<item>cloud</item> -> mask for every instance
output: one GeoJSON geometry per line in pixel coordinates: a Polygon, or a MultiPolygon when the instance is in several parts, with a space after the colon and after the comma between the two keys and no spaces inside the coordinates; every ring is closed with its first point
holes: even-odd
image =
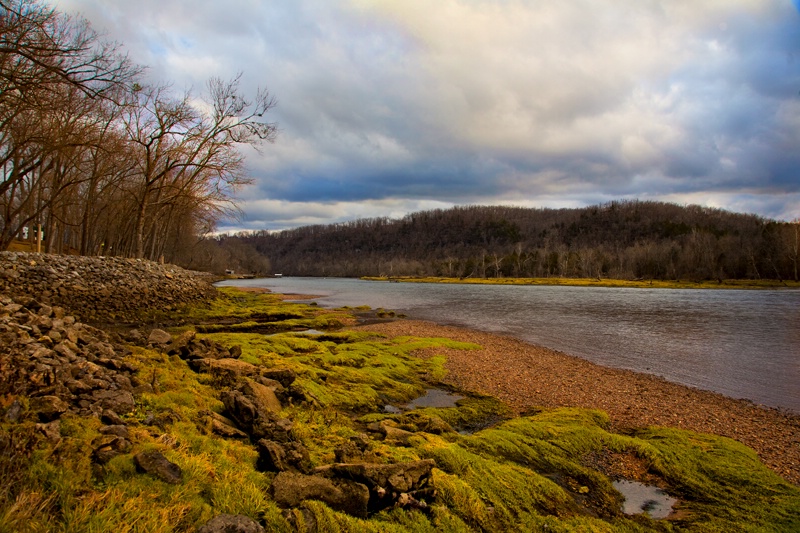
{"type": "Polygon", "coordinates": [[[97,27],[125,44],[135,60],[149,65],[152,79],[173,80],[176,88],[200,90],[209,75],[230,77],[243,70],[247,91],[266,85],[279,101],[273,117],[282,129],[277,143],[247,157],[256,183],[241,195],[249,223],[273,227],[341,219],[362,213],[397,213],[420,206],[515,202],[519,205],[586,205],[621,197],[729,202],[721,207],[787,218],[798,217],[800,116],[800,20],[796,6],[784,1],[750,0],[691,2],[677,1],[603,0],[553,3],[536,0],[337,0],[190,2],[60,0],[59,9],[82,12],[97,27]]]}

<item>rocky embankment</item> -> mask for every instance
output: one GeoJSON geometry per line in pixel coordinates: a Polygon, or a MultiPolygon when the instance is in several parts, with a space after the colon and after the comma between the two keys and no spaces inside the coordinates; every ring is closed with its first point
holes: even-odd
{"type": "MultiPolygon", "coordinates": [[[[156,374],[149,378],[130,356],[137,346],[159,353],[182,358],[194,372],[212,374],[225,414],[206,412],[203,419],[212,432],[225,438],[249,440],[259,452],[258,469],[278,473],[271,485],[271,497],[284,509],[301,509],[303,500],[314,499],[359,518],[388,507],[424,507],[433,460],[388,465],[366,462],[367,436],[361,436],[336,453],[337,463],[312,469],[308,451],[293,435],[293,422],[278,415],[286,403],[309,401],[293,384],[296,377],[291,371],[265,369],[240,360],[241,350],[196,337],[193,329],[174,337],[164,331],[137,321],[144,312],[154,309],[169,310],[179,304],[199,301],[215,293],[208,276],[146,261],[8,253],[0,253],[0,412],[5,423],[13,425],[35,422],[37,432],[56,447],[62,438],[62,416],[98,417],[103,424],[88,450],[95,478],[103,479],[107,463],[122,454],[132,454],[137,470],[171,484],[182,484],[182,469],[155,450],[138,452],[131,425],[166,429],[173,420],[154,413],[139,421],[131,422],[140,394],[158,392],[156,374]],[[108,332],[98,324],[115,321],[135,322],[108,332]]],[[[209,533],[220,531],[264,531],[258,524],[242,516],[220,515],[199,530],[209,533]]],[[[0,453],[15,453],[12,433],[0,432],[0,453]]]]}
{"type": "Polygon", "coordinates": [[[34,299],[42,304],[60,307],[78,319],[87,322],[134,321],[144,312],[156,310],[170,310],[181,304],[201,301],[214,293],[211,275],[186,270],[172,265],[164,265],[145,260],[108,257],[91,257],[11,252],[0,252],[0,294],[17,299],[34,299]]]}

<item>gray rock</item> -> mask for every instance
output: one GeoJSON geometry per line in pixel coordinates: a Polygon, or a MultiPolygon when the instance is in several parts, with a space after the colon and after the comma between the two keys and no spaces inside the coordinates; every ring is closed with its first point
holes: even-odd
{"type": "Polygon", "coordinates": [[[124,425],[107,425],[100,428],[99,432],[104,435],[113,435],[127,439],[129,436],[129,432],[128,428],[124,425]]]}
{"type": "Polygon", "coordinates": [[[47,423],[42,423],[36,424],[35,428],[44,435],[47,440],[56,445],[61,439],[61,435],[60,420],[54,420],[47,423]]]}
{"type": "Polygon", "coordinates": [[[97,411],[101,412],[104,410],[111,410],[118,413],[130,413],[135,407],[135,401],[132,393],[128,390],[100,390],[92,392],[92,399],[98,408],[97,411]]]}
{"type": "Polygon", "coordinates": [[[281,472],[279,471],[308,472],[311,464],[309,451],[303,445],[297,442],[280,443],[266,439],[260,439],[257,444],[257,448],[259,452],[259,458],[257,464],[258,468],[265,471],[281,472]]]}
{"type": "Polygon", "coordinates": [[[110,409],[105,409],[101,415],[101,421],[107,424],[112,425],[124,425],[124,421],[120,417],[114,410],[110,409]]]}
{"type": "Polygon", "coordinates": [[[60,417],[70,407],[66,402],[57,396],[48,395],[40,397],[32,398],[30,402],[30,410],[35,413],[41,422],[50,422],[60,417]]]}
{"type": "Polygon", "coordinates": [[[230,438],[248,438],[247,434],[235,427],[235,423],[231,420],[224,416],[214,412],[210,412],[211,422],[211,428],[214,433],[223,437],[230,438]]]}
{"type": "Polygon", "coordinates": [[[10,405],[5,414],[5,417],[8,422],[15,423],[19,421],[22,411],[22,407],[18,400],[14,400],[14,402],[10,405]]]}
{"type": "Polygon", "coordinates": [[[152,475],[170,484],[180,484],[182,480],[182,472],[179,466],[166,459],[163,454],[157,451],[140,452],[134,456],[134,461],[138,470],[152,475]]]}
{"type": "Polygon", "coordinates": [[[282,443],[292,440],[290,434],[292,427],[291,421],[279,417],[277,413],[282,407],[271,387],[248,380],[240,384],[236,390],[224,391],[220,396],[229,417],[236,422],[237,426],[257,440],[263,438],[282,443]]]}
{"type": "Polygon", "coordinates": [[[160,329],[153,329],[150,333],[147,340],[148,344],[159,345],[166,345],[172,342],[172,338],[170,334],[160,329]]]}
{"type": "Polygon", "coordinates": [[[305,500],[311,499],[321,501],[335,510],[345,512],[353,516],[365,518],[367,514],[370,495],[368,488],[364,485],[355,481],[339,479],[335,480],[317,476],[286,472],[280,472],[273,481],[270,490],[273,499],[279,506],[288,508],[297,507],[305,500]]]}
{"type": "Polygon", "coordinates": [[[252,519],[243,515],[236,515],[222,514],[212,519],[204,525],[197,529],[197,533],[265,533],[264,529],[259,523],[252,519]]]}
{"type": "Polygon", "coordinates": [[[431,471],[435,464],[433,460],[424,460],[404,463],[390,464],[365,463],[355,464],[335,464],[328,467],[323,467],[326,474],[334,476],[357,480],[365,484],[370,488],[379,487],[399,493],[410,492],[424,488],[430,476],[431,471]]]}
{"type": "Polygon", "coordinates": [[[132,443],[127,438],[111,435],[106,435],[97,439],[93,443],[92,460],[97,464],[103,465],[115,457],[130,451],[132,447],[132,443]]]}

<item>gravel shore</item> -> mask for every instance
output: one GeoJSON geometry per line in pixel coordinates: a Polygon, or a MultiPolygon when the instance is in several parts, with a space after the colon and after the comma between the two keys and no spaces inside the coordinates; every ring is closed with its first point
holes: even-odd
{"type": "Polygon", "coordinates": [[[436,353],[446,355],[448,374],[444,381],[460,388],[494,396],[505,402],[518,413],[539,407],[577,407],[602,409],[608,413],[615,430],[656,425],[667,426],[730,437],[754,449],[765,464],[790,482],[800,485],[800,415],[759,406],[748,401],[733,399],[719,394],[672,383],[651,375],[603,367],[579,358],[507,337],[466,329],[413,320],[399,320],[392,322],[368,325],[358,328],[394,336],[444,337],[480,345],[483,349],[475,351],[436,349],[436,353]]]}

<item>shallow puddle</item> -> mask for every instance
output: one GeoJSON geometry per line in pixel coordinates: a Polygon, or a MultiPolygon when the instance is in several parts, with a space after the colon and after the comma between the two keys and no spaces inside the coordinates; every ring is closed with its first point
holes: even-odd
{"type": "Polygon", "coordinates": [[[306,330],[298,331],[294,332],[294,333],[306,335],[321,335],[326,333],[323,331],[318,330],[314,329],[308,329],[306,330]]]}
{"type": "Polygon", "coordinates": [[[631,515],[646,513],[653,519],[662,519],[667,517],[673,511],[673,505],[678,501],[667,494],[661,489],[657,487],[643,484],[635,481],[623,480],[612,482],[615,489],[619,491],[625,499],[623,506],[623,513],[631,515]]]}
{"type": "Polygon", "coordinates": [[[405,406],[409,409],[414,409],[430,407],[435,408],[447,408],[456,406],[456,402],[464,398],[464,396],[448,392],[447,390],[435,389],[427,389],[425,394],[413,400],[405,406]]]}

